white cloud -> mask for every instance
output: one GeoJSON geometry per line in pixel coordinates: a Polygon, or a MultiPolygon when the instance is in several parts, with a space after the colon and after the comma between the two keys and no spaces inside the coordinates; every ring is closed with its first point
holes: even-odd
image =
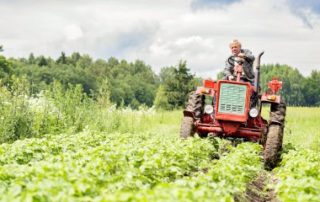
{"type": "Polygon", "coordinates": [[[66,39],[71,41],[74,40],[80,39],[83,35],[83,33],[80,27],[76,25],[72,24],[73,25],[69,25],[65,27],[64,32],[66,39]]]}
{"type": "Polygon", "coordinates": [[[89,54],[96,58],[102,58],[106,59],[112,56],[129,60],[140,59],[151,65],[157,73],[162,66],[177,65],[180,59],[186,59],[189,67],[197,75],[214,77],[216,73],[223,69],[225,58],[229,55],[228,44],[231,39],[238,38],[243,44],[245,48],[249,48],[256,54],[262,50],[266,52],[262,59],[262,63],[284,63],[296,67],[305,74],[310,73],[311,69],[320,69],[320,60],[318,56],[320,49],[320,20],[318,15],[311,12],[308,19],[312,24],[312,28],[306,26],[303,20],[292,11],[292,7],[287,0],[244,0],[220,7],[209,7],[194,10],[191,5],[193,1],[176,0],[172,1],[125,0],[117,1],[113,0],[107,1],[98,0],[88,1],[51,1],[41,2],[37,1],[29,2],[15,1],[11,2],[7,1],[0,3],[0,11],[4,17],[0,19],[0,26],[5,28],[0,33],[0,44],[4,44],[5,56],[26,56],[31,52],[56,57],[63,51],[69,54],[74,51],[89,54]]]}

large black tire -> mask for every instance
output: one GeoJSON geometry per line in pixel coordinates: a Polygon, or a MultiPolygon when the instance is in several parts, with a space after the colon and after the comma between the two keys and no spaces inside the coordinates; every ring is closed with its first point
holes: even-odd
{"type": "Polygon", "coordinates": [[[272,102],[271,107],[269,124],[266,142],[265,144],[264,155],[264,159],[265,169],[270,170],[277,166],[278,163],[280,159],[280,154],[282,147],[283,138],[283,134],[285,122],[286,108],[286,104],[283,102],[279,103],[281,104],[273,103],[272,102]]]}
{"type": "Polygon", "coordinates": [[[189,94],[189,96],[188,101],[185,110],[193,113],[194,115],[194,117],[186,116],[183,117],[181,125],[180,133],[180,137],[183,138],[193,137],[195,132],[194,125],[194,118],[200,118],[202,113],[204,102],[204,96],[200,94],[198,94],[194,91],[189,94]]]}
{"type": "Polygon", "coordinates": [[[191,117],[186,117],[188,116],[184,117],[183,117],[181,125],[180,133],[180,137],[185,139],[189,137],[193,137],[194,133],[194,119],[191,117]]]}
{"type": "Polygon", "coordinates": [[[194,91],[189,94],[189,98],[186,107],[186,111],[194,112],[195,118],[200,118],[203,110],[204,104],[204,95],[198,94],[194,91]]]}

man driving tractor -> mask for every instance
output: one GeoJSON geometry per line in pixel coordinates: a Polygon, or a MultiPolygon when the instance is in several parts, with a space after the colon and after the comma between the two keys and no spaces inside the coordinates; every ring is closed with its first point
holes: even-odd
{"type": "Polygon", "coordinates": [[[253,62],[255,58],[250,50],[246,49],[241,49],[241,44],[238,40],[234,39],[234,41],[233,39],[229,45],[229,46],[231,50],[231,56],[229,56],[225,63],[225,67],[224,72],[225,80],[235,80],[238,66],[235,63],[235,58],[238,58],[239,61],[236,62],[241,62],[242,64],[242,69],[239,71],[243,72],[241,78],[242,81],[253,83],[254,76],[253,69],[253,62]]]}
{"type": "Polygon", "coordinates": [[[260,61],[264,52],[259,53],[255,59],[250,50],[241,49],[241,43],[237,40],[233,40],[230,45],[232,55],[227,59],[224,73],[225,79],[215,81],[211,80],[203,80],[203,86],[197,87],[196,91],[192,91],[189,95],[181,125],[180,137],[184,138],[193,137],[196,132],[201,137],[212,137],[227,138],[233,140],[238,140],[256,142],[260,143],[264,149],[263,154],[265,169],[273,169],[279,163],[282,146],[283,134],[285,123],[286,105],[279,92],[282,86],[282,81],[275,78],[268,82],[268,90],[264,92],[261,91],[260,83],[260,61]],[[270,104],[270,110],[269,121],[263,118],[261,112],[263,104],[270,104]]]}

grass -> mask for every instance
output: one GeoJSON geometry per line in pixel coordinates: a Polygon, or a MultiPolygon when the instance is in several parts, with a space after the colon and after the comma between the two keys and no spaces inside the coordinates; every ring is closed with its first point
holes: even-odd
{"type": "MultiPolygon", "coordinates": [[[[291,147],[303,148],[307,148],[319,151],[320,147],[320,130],[317,128],[320,124],[320,107],[287,107],[284,134],[284,144],[293,146],[291,147]]],[[[264,118],[268,120],[269,116],[269,107],[265,106],[262,113],[264,118]]]]}
{"type": "Polygon", "coordinates": [[[320,124],[320,108],[295,107],[290,107],[287,109],[286,124],[284,140],[285,144],[291,143],[294,147],[305,148],[309,148],[313,150],[320,151],[320,132],[319,128],[320,124]]]}

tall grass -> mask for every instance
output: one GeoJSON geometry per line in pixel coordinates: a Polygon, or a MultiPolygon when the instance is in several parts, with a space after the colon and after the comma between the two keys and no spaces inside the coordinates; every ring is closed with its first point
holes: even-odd
{"type": "Polygon", "coordinates": [[[320,112],[320,107],[307,108],[309,107],[290,107],[287,109],[286,124],[284,140],[286,144],[291,143],[293,146],[298,147],[311,148],[309,149],[320,151],[320,112]]]}
{"type": "MultiPolygon", "coordinates": [[[[320,124],[320,107],[293,107],[289,106],[287,108],[285,121],[284,138],[284,145],[290,145],[294,147],[298,147],[308,148],[320,151],[320,132],[319,128],[320,124]]],[[[267,104],[266,106],[264,106],[262,114],[268,120],[270,109],[267,104]]]]}
{"type": "MultiPolygon", "coordinates": [[[[90,97],[86,95],[80,85],[69,85],[66,90],[59,82],[53,82],[48,90],[36,95],[31,95],[29,91],[29,84],[25,78],[20,78],[12,77],[12,81],[10,85],[4,85],[0,83],[0,143],[6,142],[10,142],[20,139],[31,137],[40,137],[46,134],[75,133],[82,131],[87,128],[96,131],[112,132],[117,131],[121,133],[133,133],[150,130],[155,133],[164,130],[168,131],[168,128],[176,135],[178,131],[182,114],[181,110],[173,111],[156,111],[152,108],[141,108],[138,110],[133,110],[129,108],[124,108],[118,109],[109,102],[109,94],[106,90],[102,90],[100,94],[90,97]]],[[[288,107],[287,111],[285,131],[284,144],[288,144],[315,149],[320,149],[320,131],[317,129],[320,124],[320,108],[288,107]]],[[[263,116],[268,120],[269,107],[263,107],[263,116]]]]}
{"type": "Polygon", "coordinates": [[[69,85],[66,90],[59,82],[54,82],[48,90],[35,95],[30,95],[27,80],[23,78],[12,78],[12,84],[6,86],[0,84],[0,143],[7,142],[12,142],[18,139],[33,137],[40,137],[47,134],[72,133],[76,133],[88,129],[95,131],[113,132],[117,131],[121,133],[134,133],[142,131],[147,131],[152,129],[155,133],[165,127],[166,129],[171,128],[176,134],[182,113],[180,111],[170,112],[165,111],[161,112],[157,112],[152,108],[142,108],[135,110],[128,108],[115,109],[117,108],[109,102],[105,92],[94,97],[90,97],[86,95],[80,85],[69,85]]]}
{"type": "Polygon", "coordinates": [[[21,138],[28,137],[32,136],[32,113],[28,105],[27,99],[28,97],[28,86],[27,82],[23,79],[12,77],[12,85],[8,86],[1,84],[0,89],[0,142],[5,142],[21,138]]]}

